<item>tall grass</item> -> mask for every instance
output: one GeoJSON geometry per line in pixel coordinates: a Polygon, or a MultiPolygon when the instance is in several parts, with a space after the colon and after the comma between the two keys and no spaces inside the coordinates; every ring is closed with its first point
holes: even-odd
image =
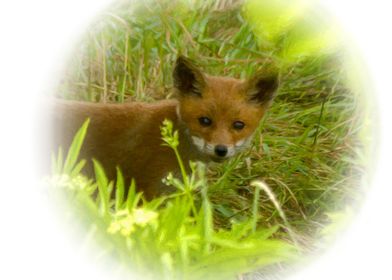
{"type": "MultiPolygon", "coordinates": [[[[116,183],[108,182],[98,163],[95,163],[97,174],[96,183],[85,183],[83,198],[92,210],[98,207],[110,217],[117,217],[119,224],[133,218],[133,212],[141,202],[152,222],[141,227],[141,232],[150,238],[159,232],[166,243],[138,244],[140,252],[144,251],[164,275],[172,275],[172,264],[181,264],[183,273],[188,273],[194,257],[192,250],[198,250],[196,256],[202,256],[217,246],[239,250],[248,243],[242,238],[254,236],[262,228],[267,229],[260,242],[269,242],[269,234],[282,240],[292,240],[292,234],[303,250],[313,251],[317,245],[317,236],[331,220],[331,213],[345,211],[347,205],[356,205],[363,197],[361,185],[365,174],[367,154],[359,134],[366,129],[364,119],[366,109],[359,95],[352,92],[346,82],[345,51],[338,43],[338,36],[332,36],[334,30],[315,8],[298,5],[307,2],[279,0],[271,7],[271,1],[139,1],[132,5],[127,1],[117,1],[93,23],[76,48],[57,93],[61,98],[84,100],[95,102],[126,102],[134,100],[152,101],[172,97],[172,66],[178,53],[184,54],[196,60],[205,71],[211,74],[246,78],[273,61],[281,68],[282,84],[272,106],[257,131],[251,148],[228,162],[218,165],[209,165],[201,178],[200,195],[195,197],[192,189],[198,181],[184,173],[182,178],[167,178],[185,195],[146,202],[132,187],[125,206],[119,200],[111,201],[104,192],[115,187],[117,198],[124,195],[120,172],[116,183]],[[275,203],[267,193],[249,185],[254,180],[263,180],[274,193],[275,203]],[[176,223],[168,224],[170,215],[179,215],[171,221],[178,221],[186,228],[179,231],[176,223]],[[87,199],[98,186],[100,190],[96,202],[87,199]],[[185,207],[181,202],[194,199],[194,205],[185,207]],[[231,236],[230,242],[219,240],[223,236],[231,236]],[[169,253],[158,256],[150,250],[169,253]],[[174,240],[174,230],[182,241],[174,240]],[[114,203],[117,215],[110,213],[114,203]],[[164,232],[162,222],[170,229],[164,232]],[[175,250],[180,253],[172,255],[175,250]]],[[[231,259],[225,252],[215,258],[222,261],[213,265],[219,268],[225,258],[231,259]]],[[[69,178],[74,178],[85,164],[80,161],[69,178]]],[[[53,162],[62,170],[62,151],[53,162]]],[[[131,261],[136,264],[144,262],[140,254],[131,261]]],[[[200,259],[198,268],[201,276],[204,264],[200,259]]],[[[201,168],[193,166],[194,175],[201,168]]],[[[130,236],[122,236],[120,240],[128,240],[130,236]]],[[[132,258],[124,252],[123,258],[132,258]]],[[[262,255],[264,249],[257,247],[262,255]]]]}
{"type": "MultiPolygon", "coordinates": [[[[177,192],[151,201],[144,200],[142,194],[136,192],[134,181],[129,188],[128,195],[124,197],[125,184],[120,171],[118,170],[116,184],[115,199],[111,199],[114,182],[108,180],[102,167],[98,161],[94,160],[95,180],[89,181],[78,172],[80,163],[76,160],[88,126],[88,119],[77,133],[67,155],[64,164],[59,156],[53,161],[54,173],[51,179],[52,189],[62,192],[68,199],[68,218],[79,220],[81,216],[89,215],[95,219],[84,225],[89,227],[98,225],[100,231],[91,237],[100,245],[106,254],[114,257],[124,269],[130,269],[147,279],[235,279],[239,275],[274,264],[282,263],[299,257],[298,248],[288,242],[271,238],[279,227],[265,228],[258,226],[258,196],[255,196],[253,214],[249,219],[239,222],[234,221],[226,228],[214,226],[214,204],[209,200],[207,183],[204,172],[205,166],[198,164],[192,164],[192,172],[189,177],[184,171],[182,181],[171,176],[165,181],[177,188],[177,192]],[[92,195],[97,192],[97,196],[92,195]]],[[[182,167],[183,163],[177,149],[179,141],[177,132],[172,133],[172,124],[166,120],[162,129],[163,140],[178,156],[178,162],[182,167]]]]}

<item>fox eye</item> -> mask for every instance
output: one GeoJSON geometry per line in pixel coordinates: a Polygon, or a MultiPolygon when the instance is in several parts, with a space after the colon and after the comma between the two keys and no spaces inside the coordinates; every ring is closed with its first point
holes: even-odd
{"type": "Polygon", "coordinates": [[[242,130],[245,126],[245,123],[241,121],[234,121],[232,125],[234,129],[238,130],[242,130]]]}
{"type": "Polygon", "coordinates": [[[201,125],[205,127],[207,127],[211,125],[212,124],[212,120],[210,118],[206,117],[202,117],[198,118],[198,120],[200,124],[201,125]]]}

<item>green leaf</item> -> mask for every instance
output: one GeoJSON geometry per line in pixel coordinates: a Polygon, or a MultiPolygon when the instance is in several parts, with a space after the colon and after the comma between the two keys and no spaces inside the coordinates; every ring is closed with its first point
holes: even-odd
{"type": "Polygon", "coordinates": [[[292,29],[287,32],[284,39],[279,56],[286,61],[295,61],[302,57],[319,55],[335,51],[339,44],[338,37],[338,31],[335,25],[329,24],[328,25],[317,22],[313,22],[306,18],[305,18],[295,24],[292,29]]]}
{"type": "Polygon", "coordinates": [[[70,174],[71,177],[75,177],[80,174],[81,171],[86,164],[87,161],[84,159],[82,160],[76,164],[74,168],[72,170],[70,174]]]}
{"type": "Polygon", "coordinates": [[[90,120],[91,119],[87,119],[80,128],[75,135],[68,151],[63,170],[64,173],[70,174],[71,172],[74,168],[76,163],[87,131],[90,120]]]}
{"type": "Polygon", "coordinates": [[[202,210],[201,212],[203,224],[203,228],[204,248],[204,252],[207,253],[210,251],[210,244],[212,237],[214,231],[213,226],[212,207],[207,195],[207,186],[206,186],[202,188],[202,210]]]}
{"type": "Polygon", "coordinates": [[[101,213],[105,215],[109,215],[109,203],[108,180],[102,166],[97,160],[93,159],[93,162],[95,174],[98,186],[100,202],[101,202],[101,213]]]}
{"type": "Polygon", "coordinates": [[[269,228],[256,230],[258,231],[251,235],[253,239],[262,240],[266,240],[272,236],[280,227],[277,225],[271,227],[269,228]]]}
{"type": "Polygon", "coordinates": [[[338,30],[335,25],[322,14],[316,6],[312,6],[310,0],[248,0],[244,5],[243,10],[244,16],[249,23],[258,40],[260,47],[274,51],[283,62],[290,63],[295,62],[303,57],[312,56],[335,51],[338,46],[338,30]],[[310,18],[308,14],[312,15],[310,18]]]}
{"type": "Polygon", "coordinates": [[[215,251],[206,256],[195,265],[191,271],[192,275],[196,279],[206,279],[214,279],[214,277],[219,277],[219,279],[227,279],[221,276],[231,277],[240,273],[244,273],[252,271],[260,267],[273,263],[291,260],[296,256],[295,247],[281,241],[269,240],[263,241],[254,241],[244,248],[226,248],[215,251]]]}
{"type": "Polygon", "coordinates": [[[56,170],[57,173],[61,173],[62,171],[64,161],[63,158],[63,151],[62,147],[59,147],[58,151],[57,160],[56,168],[57,172],[56,170]]]}
{"type": "Polygon", "coordinates": [[[124,183],[124,179],[121,171],[119,167],[116,167],[117,174],[116,187],[115,203],[115,207],[116,211],[120,210],[124,201],[124,194],[125,190],[124,183]]]}
{"type": "Polygon", "coordinates": [[[142,198],[142,193],[136,193],[136,183],[134,179],[132,179],[131,182],[131,184],[129,188],[126,203],[126,210],[127,208],[129,212],[132,212],[137,206],[139,202],[142,198]]]}
{"type": "Polygon", "coordinates": [[[305,14],[309,5],[309,1],[305,0],[248,0],[243,7],[244,15],[251,25],[256,35],[260,38],[265,38],[271,42],[275,42],[283,32],[291,26],[300,18],[305,14]]]}

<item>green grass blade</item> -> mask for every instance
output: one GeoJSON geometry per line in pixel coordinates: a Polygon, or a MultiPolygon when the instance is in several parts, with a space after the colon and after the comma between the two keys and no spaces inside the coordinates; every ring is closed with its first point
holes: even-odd
{"type": "Polygon", "coordinates": [[[103,168],[99,162],[93,158],[93,162],[96,179],[98,186],[99,196],[101,203],[101,213],[105,215],[109,214],[109,199],[108,180],[105,173],[103,168]]]}
{"type": "Polygon", "coordinates": [[[88,118],[83,124],[81,127],[77,132],[74,137],[71,145],[68,151],[63,170],[64,173],[71,173],[71,172],[74,168],[76,163],[87,131],[90,120],[88,118]]]}
{"type": "Polygon", "coordinates": [[[212,207],[207,194],[207,186],[204,186],[202,190],[202,213],[203,229],[204,249],[204,253],[208,254],[210,250],[211,245],[210,245],[213,233],[214,232],[213,225],[212,207]]]}
{"type": "MultiPolygon", "coordinates": [[[[109,181],[108,188],[107,186],[108,194],[108,202],[110,202],[110,198],[111,198],[114,186],[114,182],[113,181],[109,181]]],[[[109,206],[110,208],[110,203],[109,206]]]]}
{"type": "Polygon", "coordinates": [[[88,162],[84,159],[80,161],[79,161],[72,170],[70,175],[71,177],[75,177],[80,174],[81,171],[86,164],[88,162]]]}
{"type": "Polygon", "coordinates": [[[124,194],[125,190],[124,183],[124,179],[121,171],[119,167],[116,168],[117,172],[116,188],[115,203],[115,207],[116,211],[120,210],[124,201],[124,194]]]}
{"type": "Polygon", "coordinates": [[[130,212],[134,209],[135,205],[135,201],[138,201],[140,198],[140,196],[137,197],[136,192],[136,184],[134,179],[132,179],[131,184],[128,191],[127,199],[126,203],[126,207],[130,212]]]}
{"type": "Polygon", "coordinates": [[[256,232],[258,217],[258,212],[260,193],[260,188],[256,187],[253,201],[252,212],[252,233],[254,233],[256,232]]]}

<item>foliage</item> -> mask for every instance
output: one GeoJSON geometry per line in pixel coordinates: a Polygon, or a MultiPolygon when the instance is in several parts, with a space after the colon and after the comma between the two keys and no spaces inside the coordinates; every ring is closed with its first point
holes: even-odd
{"type": "MultiPolygon", "coordinates": [[[[68,196],[67,212],[71,214],[72,219],[88,214],[95,218],[86,223],[88,227],[98,224],[102,230],[95,235],[104,235],[103,250],[117,258],[122,259],[121,265],[130,267],[143,275],[143,279],[155,279],[159,274],[164,279],[236,279],[237,275],[255,270],[273,264],[295,259],[298,255],[296,248],[287,242],[271,238],[278,228],[277,226],[268,229],[257,226],[258,215],[257,198],[254,205],[253,217],[241,222],[232,222],[229,228],[214,227],[213,205],[208,198],[207,190],[208,186],[203,172],[204,166],[193,165],[191,176],[176,181],[178,191],[174,194],[150,201],[145,201],[141,193],[136,193],[134,182],[130,187],[126,198],[123,197],[125,187],[120,170],[117,174],[115,199],[110,199],[114,182],[109,182],[99,162],[94,159],[95,182],[86,183],[81,174],[75,172],[75,168],[62,168],[61,160],[57,158],[53,164],[56,171],[51,180],[53,188],[60,190],[68,196]],[[91,194],[99,192],[96,198],[91,194]]],[[[179,141],[177,132],[172,133],[172,124],[166,120],[162,129],[162,135],[165,142],[176,154],[179,141]]],[[[88,125],[87,120],[76,135],[66,158],[76,159],[88,125]]],[[[73,167],[79,165],[75,161],[73,167]]],[[[173,178],[167,182],[172,182],[173,178]]]]}
{"type": "Polygon", "coordinates": [[[309,0],[280,0],[270,1],[250,0],[245,2],[243,11],[259,41],[261,46],[265,45],[269,49],[280,57],[282,62],[290,63],[295,62],[304,57],[319,55],[323,53],[330,53],[335,51],[338,44],[339,32],[335,25],[326,19],[324,15],[318,10],[312,7],[309,0]],[[311,17],[305,16],[309,14],[313,15],[311,17]]]}
{"type": "MultiPolygon", "coordinates": [[[[346,54],[335,26],[324,13],[313,6],[311,1],[265,0],[231,1],[227,0],[187,1],[150,0],[132,4],[128,1],[118,1],[92,23],[86,35],[77,46],[59,87],[58,94],[61,98],[102,102],[124,102],[136,100],[151,102],[158,99],[172,98],[172,66],[178,53],[186,55],[199,63],[200,67],[210,74],[246,78],[250,77],[271,62],[281,65],[281,86],[277,96],[255,135],[251,148],[235,158],[219,165],[209,165],[202,177],[207,183],[196,180],[195,174],[203,170],[193,165],[193,177],[182,174],[182,178],[167,177],[167,181],[184,194],[176,200],[194,198],[194,209],[204,202],[202,195],[208,198],[212,221],[207,217],[204,222],[213,224],[215,229],[234,231],[235,225],[252,220],[252,230],[262,227],[268,230],[278,225],[273,237],[291,240],[290,230],[304,250],[312,251],[319,246],[315,234],[331,223],[329,213],[345,213],[346,205],[361,202],[363,195],[363,184],[366,180],[366,169],[371,152],[369,100],[363,98],[360,91],[366,78],[355,75],[356,69],[345,68],[346,54]],[[285,215],[286,223],[268,194],[250,186],[253,180],[264,181],[274,193],[276,201],[285,215]],[[196,195],[191,187],[198,182],[200,195],[196,195]],[[356,77],[348,87],[346,76],[356,77]],[[258,212],[254,207],[256,200],[258,212]]],[[[84,164],[81,160],[72,169],[70,177],[58,177],[60,184],[66,182],[71,189],[83,188],[75,197],[84,197],[79,207],[89,207],[92,217],[96,217],[96,203],[88,197],[99,188],[116,189],[115,201],[109,200],[104,207],[100,201],[105,198],[96,197],[102,211],[123,206],[120,197],[126,196],[119,171],[115,185],[107,181],[96,162],[99,185],[77,175],[84,164]]],[[[129,204],[145,203],[140,195],[131,190],[129,204]]],[[[117,219],[126,223],[134,219],[131,212],[121,212],[117,219]]],[[[54,161],[57,170],[63,170],[63,153],[59,152],[54,161]]],[[[165,204],[167,200],[155,202],[147,209],[153,211],[165,204]]],[[[170,264],[174,258],[165,256],[162,261],[170,264]]],[[[195,224],[198,211],[190,209],[195,224]]],[[[102,231],[106,232],[110,223],[106,219],[102,231]]],[[[169,204],[180,207],[173,199],[169,204]]]]}

